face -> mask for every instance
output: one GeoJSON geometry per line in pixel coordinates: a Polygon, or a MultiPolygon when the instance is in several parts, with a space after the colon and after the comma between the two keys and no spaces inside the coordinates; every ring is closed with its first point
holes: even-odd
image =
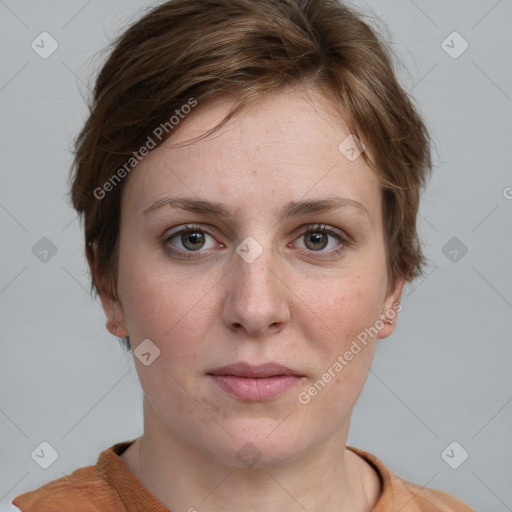
{"type": "Polygon", "coordinates": [[[268,95],[239,114],[214,135],[190,145],[176,146],[206,132],[225,116],[232,104],[229,99],[217,99],[190,112],[170,139],[147,155],[126,179],[122,202],[118,284],[119,302],[111,303],[103,296],[106,314],[119,325],[117,336],[129,335],[136,355],[138,345],[145,340],[142,360],[134,359],[151,414],[144,436],[161,431],[220,462],[242,467],[242,454],[253,449],[262,466],[289,461],[327,444],[346,440],[351,413],[369,372],[376,341],[389,335],[395,326],[382,323],[383,314],[395,315],[403,284],[400,280],[389,295],[378,178],[362,158],[350,159],[338,148],[351,132],[328,98],[315,89],[285,88],[268,95]]]}

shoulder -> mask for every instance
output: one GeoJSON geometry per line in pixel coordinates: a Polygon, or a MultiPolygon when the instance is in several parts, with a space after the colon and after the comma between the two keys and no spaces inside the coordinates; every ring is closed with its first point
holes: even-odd
{"type": "MultiPolygon", "coordinates": [[[[96,466],[87,466],[76,470],[71,474],[57,479],[47,483],[37,489],[25,493],[18,496],[11,503],[23,512],[52,512],[56,511],[63,512],[101,512],[107,509],[112,510],[115,505],[117,511],[125,509],[117,494],[98,471],[96,466]]],[[[18,512],[15,508],[11,512],[18,512]]]]}
{"type": "MultiPolygon", "coordinates": [[[[457,498],[443,491],[431,488],[422,487],[406,480],[400,478],[394,475],[395,482],[398,492],[402,492],[404,499],[410,499],[416,508],[411,508],[411,511],[426,512],[476,512],[472,508],[457,498]]],[[[407,512],[407,507],[403,512],[407,512]]]]}
{"type": "Polygon", "coordinates": [[[423,487],[401,478],[395,474],[377,457],[371,453],[348,445],[348,449],[354,452],[367,462],[375,471],[379,475],[382,485],[381,495],[371,512],[390,512],[398,509],[404,512],[476,512],[460,500],[445,492],[435,489],[423,487]]]}
{"type": "MultiPolygon", "coordinates": [[[[119,488],[123,488],[132,484],[134,479],[119,456],[134,440],[119,442],[100,453],[95,465],[78,468],[70,474],[47,483],[39,488],[19,495],[11,503],[23,512],[85,512],[126,511],[126,507],[119,493],[119,488]]],[[[19,512],[14,508],[11,512],[19,512]]]]}

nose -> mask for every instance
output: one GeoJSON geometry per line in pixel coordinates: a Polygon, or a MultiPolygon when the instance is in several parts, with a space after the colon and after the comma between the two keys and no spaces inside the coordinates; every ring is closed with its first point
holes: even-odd
{"type": "Polygon", "coordinates": [[[286,285],[286,279],[283,271],[271,249],[265,248],[262,252],[254,261],[246,260],[236,252],[233,256],[233,268],[226,283],[226,295],[223,305],[222,316],[226,325],[233,331],[241,331],[251,336],[261,336],[271,332],[275,333],[282,329],[290,319],[290,310],[289,305],[290,293],[286,285]]]}

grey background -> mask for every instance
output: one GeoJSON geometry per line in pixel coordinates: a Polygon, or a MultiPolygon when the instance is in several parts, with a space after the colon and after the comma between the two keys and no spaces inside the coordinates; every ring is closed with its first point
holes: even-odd
{"type": "MultiPolygon", "coordinates": [[[[512,511],[512,356],[512,171],[512,30],[512,4],[511,0],[450,1],[374,0],[354,3],[368,13],[383,18],[403,67],[399,69],[403,85],[413,94],[436,140],[435,171],[421,206],[420,231],[430,264],[425,276],[405,288],[397,329],[391,337],[379,342],[372,370],[353,416],[349,444],[373,452],[398,475],[421,485],[446,490],[478,510],[512,511]],[[440,454],[454,440],[470,454],[458,470],[449,467],[440,454]],[[448,55],[440,44],[455,30],[470,44],[457,59],[448,55]],[[462,243],[468,250],[461,258],[462,243]]],[[[0,308],[2,337],[0,365],[0,502],[6,504],[18,495],[96,461],[99,452],[117,442],[134,438],[142,433],[142,395],[133,363],[105,328],[104,313],[88,293],[88,278],[79,223],[66,198],[71,142],[85,119],[87,86],[100,61],[93,56],[152,2],[111,0],[0,0],[0,135],[1,153],[0,224],[3,242],[0,254],[0,308]],[[39,468],[30,454],[44,440],[58,451],[58,459],[47,469],[39,468]],[[42,31],[48,31],[60,46],[48,59],[42,59],[30,46],[42,31]],[[42,237],[48,237],[57,248],[56,254],[41,262],[31,250],[42,237]]],[[[447,39],[454,51],[461,48],[460,41],[447,39]]]]}

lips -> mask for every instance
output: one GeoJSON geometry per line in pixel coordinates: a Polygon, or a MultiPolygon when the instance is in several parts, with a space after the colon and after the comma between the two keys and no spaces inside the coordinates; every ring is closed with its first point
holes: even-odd
{"type": "Polygon", "coordinates": [[[207,375],[218,388],[240,400],[253,401],[261,401],[270,400],[274,398],[297,385],[305,376],[299,372],[279,364],[275,363],[269,363],[257,366],[253,366],[242,362],[215,369],[207,374],[207,375]]]}
{"type": "Polygon", "coordinates": [[[293,376],[304,377],[301,373],[276,363],[269,363],[256,366],[252,366],[247,363],[240,362],[222,367],[209,372],[210,375],[231,376],[251,378],[264,378],[280,376],[293,376]]]}

